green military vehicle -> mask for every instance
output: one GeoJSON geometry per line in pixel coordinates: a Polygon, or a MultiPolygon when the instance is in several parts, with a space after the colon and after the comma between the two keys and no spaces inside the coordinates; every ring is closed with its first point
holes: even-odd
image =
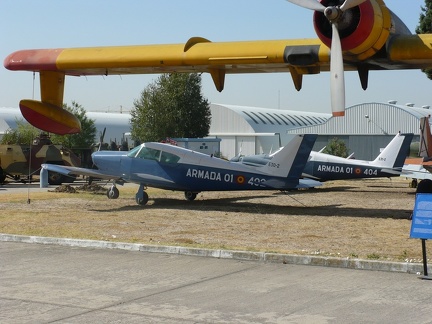
{"type": "MultiPolygon", "coordinates": [[[[79,167],[81,163],[80,159],[70,150],[60,145],[53,145],[48,135],[41,135],[35,139],[31,145],[22,145],[14,144],[10,145],[4,144],[0,145],[0,183],[3,183],[7,178],[11,178],[16,181],[31,181],[33,175],[39,175],[41,164],[46,163],[79,167]]],[[[48,179],[49,184],[56,185],[66,182],[73,182],[75,178],[66,176],[53,172],[49,172],[48,179]]]]}

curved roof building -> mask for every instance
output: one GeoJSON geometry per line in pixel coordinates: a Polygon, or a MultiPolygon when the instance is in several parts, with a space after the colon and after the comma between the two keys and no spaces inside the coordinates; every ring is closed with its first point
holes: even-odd
{"type": "Polygon", "coordinates": [[[429,106],[415,107],[411,104],[403,105],[398,105],[393,101],[389,103],[364,103],[351,106],[346,109],[345,117],[330,118],[327,123],[318,126],[306,127],[300,130],[293,129],[289,131],[290,133],[307,132],[312,132],[320,134],[347,135],[366,135],[394,135],[400,131],[406,133],[410,132],[415,133],[419,133],[419,119],[431,115],[431,111],[429,110],[429,106]]]}
{"type": "Polygon", "coordinates": [[[332,116],[329,114],[275,109],[217,104],[210,104],[212,118],[209,136],[215,136],[222,139],[221,144],[221,152],[224,157],[231,158],[239,154],[257,154],[274,150],[287,143],[290,136],[286,131],[289,130],[319,125],[325,123],[332,116]]]}
{"type": "MultiPolygon", "coordinates": [[[[292,135],[298,133],[313,133],[319,135],[313,150],[319,150],[328,144],[330,140],[336,137],[344,141],[351,152],[355,152],[356,158],[368,160],[372,159],[378,155],[381,149],[387,145],[397,132],[412,133],[416,135],[414,141],[418,141],[419,135],[419,119],[431,114],[428,106],[416,107],[412,104],[398,105],[393,101],[388,103],[363,103],[347,108],[345,117],[338,117],[334,118],[329,114],[300,111],[296,111],[217,104],[210,104],[212,118],[209,136],[221,138],[220,151],[224,157],[231,158],[239,154],[253,154],[268,153],[286,144],[292,135]]],[[[86,112],[89,118],[94,119],[98,131],[97,137],[106,126],[105,142],[115,141],[119,144],[125,133],[130,133],[130,114],[122,113],[86,112]]],[[[8,128],[15,128],[17,119],[23,119],[18,108],[0,108],[0,134],[8,128]]]]}

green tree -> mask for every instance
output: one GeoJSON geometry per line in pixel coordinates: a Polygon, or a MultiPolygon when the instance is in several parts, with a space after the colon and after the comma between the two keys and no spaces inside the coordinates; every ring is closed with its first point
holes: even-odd
{"type": "MultiPolygon", "coordinates": [[[[421,7],[422,12],[419,19],[419,24],[416,28],[416,33],[419,34],[427,34],[432,33],[432,0],[425,0],[425,6],[421,7]]],[[[426,74],[429,79],[432,79],[432,69],[428,68],[429,69],[422,69],[422,71],[426,74]]]]}
{"type": "Polygon", "coordinates": [[[142,92],[140,98],[134,101],[134,107],[131,112],[131,136],[134,140],[143,142],[150,141],[158,141],[170,137],[182,137],[191,138],[207,136],[210,128],[211,116],[209,102],[201,95],[201,76],[195,73],[175,73],[171,74],[163,74],[153,83],[146,87],[142,92]]]}
{"type": "Polygon", "coordinates": [[[329,154],[341,157],[345,157],[344,158],[348,156],[348,149],[346,146],[345,142],[335,137],[329,143],[325,148],[323,151],[323,153],[329,154]]]}
{"type": "Polygon", "coordinates": [[[54,144],[60,144],[70,148],[88,148],[95,143],[95,137],[97,132],[94,120],[90,119],[86,116],[86,111],[81,105],[74,101],[72,101],[71,107],[64,103],[63,108],[67,110],[76,116],[79,120],[81,124],[81,132],[76,134],[58,135],[52,134],[51,139],[54,144]]]}
{"type": "Polygon", "coordinates": [[[8,129],[3,136],[1,140],[1,144],[11,144],[28,145],[42,132],[22,119],[20,120],[16,120],[17,129],[8,129]]]}

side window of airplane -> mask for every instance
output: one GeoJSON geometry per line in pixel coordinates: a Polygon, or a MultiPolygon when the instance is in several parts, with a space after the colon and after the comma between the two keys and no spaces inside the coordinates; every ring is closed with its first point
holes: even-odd
{"type": "Polygon", "coordinates": [[[161,151],[159,150],[154,149],[145,147],[143,147],[136,157],[139,158],[159,161],[161,151]]]}
{"type": "Polygon", "coordinates": [[[176,155],[166,152],[162,152],[161,155],[160,162],[169,163],[177,163],[180,159],[180,157],[176,155]]]}
{"type": "Polygon", "coordinates": [[[143,159],[154,160],[166,163],[173,163],[171,164],[177,163],[180,159],[180,157],[174,154],[146,147],[137,147],[133,149],[128,153],[128,157],[135,158],[139,158],[143,159]]]}

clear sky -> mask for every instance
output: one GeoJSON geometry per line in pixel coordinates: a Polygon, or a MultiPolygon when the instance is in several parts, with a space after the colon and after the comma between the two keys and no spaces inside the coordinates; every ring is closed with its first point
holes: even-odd
{"type": "MultiPolygon", "coordinates": [[[[201,36],[213,41],[226,41],[316,38],[312,23],[312,11],[300,8],[284,0],[126,0],[2,0],[0,4],[0,55],[3,59],[13,51],[24,49],[176,43],[185,43],[191,36],[201,36]]],[[[216,103],[330,113],[330,74],[326,72],[319,75],[308,75],[304,77],[303,88],[299,93],[295,90],[289,73],[267,74],[227,75],[223,93],[217,92],[209,75],[203,74],[203,94],[211,103],[216,103]]],[[[118,76],[66,77],[64,103],[78,102],[88,111],[120,111],[129,111],[133,106],[133,102],[147,85],[157,79],[158,75],[138,75],[134,76],[118,76]]],[[[396,99],[401,105],[410,102],[417,106],[432,105],[432,82],[421,71],[370,71],[368,90],[362,91],[356,72],[346,72],[346,106],[369,102],[385,102],[396,99]]],[[[32,72],[12,72],[5,69],[2,64],[0,68],[0,107],[17,107],[20,99],[40,99],[38,75],[33,86],[32,72]]],[[[387,6],[401,18],[413,33],[417,24],[424,0],[386,0],[387,6]]]]}

